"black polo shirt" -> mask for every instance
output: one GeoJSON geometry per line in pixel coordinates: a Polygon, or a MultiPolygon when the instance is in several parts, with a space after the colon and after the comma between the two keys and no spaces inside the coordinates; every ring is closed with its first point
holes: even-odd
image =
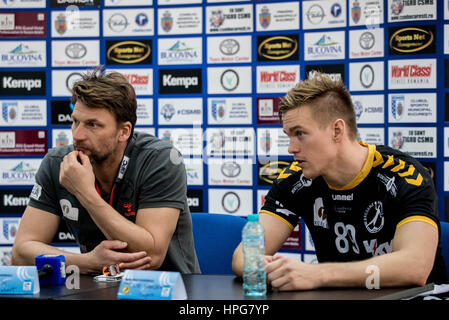
{"type": "MultiPolygon", "coordinates": [[[[190,212],[187,204],[186,185],[186,173],[182,158],[178,151],[169,144],[151,135],[139,132],[135,132],[127,145],[112,195],[100,191],[102,198],[113,206],[115,210],[127,219],[135,223],[138,210],[145,208],[170,207],[181,209],[177,225],[169,246],[167,254],[160,270],[167,270],[178,271],[182,273],[200,273],[199,266],[194,247],[190,212]]],[[[64,220],[70,230],[75,236],[82,253],[91,251],[102,241],[107,239],[94,222],[87,211],[73,195],[60,185],[59,180],[60,163],[65,155],[74,150],[73,145],[50,149],[44,158],[36,175],[36,183],[30,196],[30,206],[58,215],[64,220]]]]}

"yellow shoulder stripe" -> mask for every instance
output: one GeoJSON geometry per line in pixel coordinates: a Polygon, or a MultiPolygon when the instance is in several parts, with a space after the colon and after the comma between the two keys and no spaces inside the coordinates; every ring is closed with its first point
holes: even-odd
{"type": "Polygon", "coordinates": [[[388,159],[382,167],[383,169],[388,167],[394,164],[394,159],[392,155],[388,155],[388,159]]]}
{"type": "MultiPolygon", "coordinates": [[[[409,165],[407,171],[401,172],[399,171],[406,168],[406,164],[403,160],[399,159],[399,163],[389,170],[392,172],[397,173],[399,177],[403,177],[407,183],[412,185],[419,186],[422,184],[423,178],[419,172],[415,179],[409,178],[404,177],[412,176],[415,172],[415,168],[413,165],[409,165]]],[[[382,167],[383,169],[387,168],[391,166],[395,163],[393,155],[388,155],[385,164],[381,154],[376,150],[374,154],[374,158],[373,167],[375,167],[380,164],[384,163],[382,167]]]]}
{"type": "Polygon", "coordinates": [[[418,221],[424,222],[429,224],[436,228],[438,231],[438,228],[436,222],[430,218],[425,216],[420,216],[414,215],[416,216],[411,216],[406,218],[402,220],[397,224],[396,229],[405,224],[409,222],[418,221]]]}
{"type": "Polygon", "coordinates": [[[410,165],[408,171],[399,173],[397,174],[401,177],[412,175],[413,175],[414,171],[415,171],[415,167],[412,165],[410,165]]]}
{"type": "Polygon", "coordinates": [[[406,182],[413,185],[418,186],[420,186],[423,180],[423,178],[421,174],[418,174],[417,178],[415,179],[405,178],[406,182]]]}
{"type": "Polygon", "coordinates": [[[393,172],[396,172],[405,168],[405,162],[403,160],[399,159],[399,164],[390,170],[393,172]]]}
{"type": "Polygon", "coordinates": [[[382,155],[376,150],[374,154],[374,158],[375,158],[373,163],[373,167],[376,167],[384,162],[382,155]]]}
{"type": "Polygon", "coordinates": [[[287,170],[297,172],[301,170],[301,169],[298,165],[297,167],[298,162],[296,161],[295,161],[287,168],[287,167],[283,169],[279,175],[278,175],[277,179],[284,179],[288,177],[293,173],[290,172],[286,173],[287,170]]]}
{"type": "Polygon", "coordinates": [[[297,167],[298,162],[296,161],[292,163],[289,169],[293,171],[297,172],[302,169],[298,166],[297,167]]]}
{"type": "Polygon", "coordinates": [[[268,214],[277,218],[284,222],[292,231],[294,228],[292,224],[280,216],[276,214],[266,210],[260,210],[259,214],[262,213],[268,214]]]}
{"type": "Polygon", "coordinates": [[[284,179],[290,176],[292,174],[290,173],[286,173],[284,172],[288,169],[286,168],[285,167],[279,175],[278,175],[277,179],[284,179]]]}

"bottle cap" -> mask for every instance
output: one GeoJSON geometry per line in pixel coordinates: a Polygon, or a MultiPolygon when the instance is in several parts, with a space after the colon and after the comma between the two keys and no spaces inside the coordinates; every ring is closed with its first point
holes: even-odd
{"type": "Polygon", "coordinates": [[[248,221],[254,222],[259,220],[259,215],[257,214],[251,214],[247,216],[248,221]]]}

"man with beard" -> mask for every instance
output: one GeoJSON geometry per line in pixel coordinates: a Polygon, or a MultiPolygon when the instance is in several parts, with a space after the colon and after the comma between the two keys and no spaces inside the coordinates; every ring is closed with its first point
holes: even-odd
{"type": "Polygon", "coordinates": [[[43,160],[36,176],[36,181],[30,196],[30,201],[23,215],[13,248],[13,264],[22,265],[34,264],[35,257],[42,254],[65,255],[67,265],[77,265],[82,273],[100,272],[104,266],[119,264],[122,269],[156,269],[178,271],[182,273],[199,273],[199,267],[194,247],[190,214],[186,196],[186,174],[181,155],[169,144],[151,135],[134,131],[137,106],[135,91],[123,75],[117,72],[103,73],[101,65],[73,85],[71,102],[74,106],[72,116],[73,145],[51,149],[43,160]],[[80,247],[80,254],[64,252],[50,245],[62,219],[76,239],[80,247]]]}

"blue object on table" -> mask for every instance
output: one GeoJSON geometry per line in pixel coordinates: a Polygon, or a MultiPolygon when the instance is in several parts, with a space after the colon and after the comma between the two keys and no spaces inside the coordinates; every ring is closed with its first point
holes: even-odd
{"type": "Polygon", "coordinates": [[[66,279],[65,260],[65,255],[40,255],[35,257],[35,264],[38,270],[39,276],[39,280],[41,285],[58,285],[65,284],[66,279]]]}
{"type": "Polygon", "coordinates": [[[127,269],[124,273],[117,295],[118,299],[154,300],[183,300],[187,299],[186,291],[183,280],[179,272],[144,270],[137,270],[127,269]]]}
{"type": "Polygon", "coordinates": [[[15,294],[24,295],[29,295],[36,294],[40,292],[40,287],[38,277],[37,268],[34,266],[0,266],[0,294],[5,295],[17,295],[15,294]]]}

